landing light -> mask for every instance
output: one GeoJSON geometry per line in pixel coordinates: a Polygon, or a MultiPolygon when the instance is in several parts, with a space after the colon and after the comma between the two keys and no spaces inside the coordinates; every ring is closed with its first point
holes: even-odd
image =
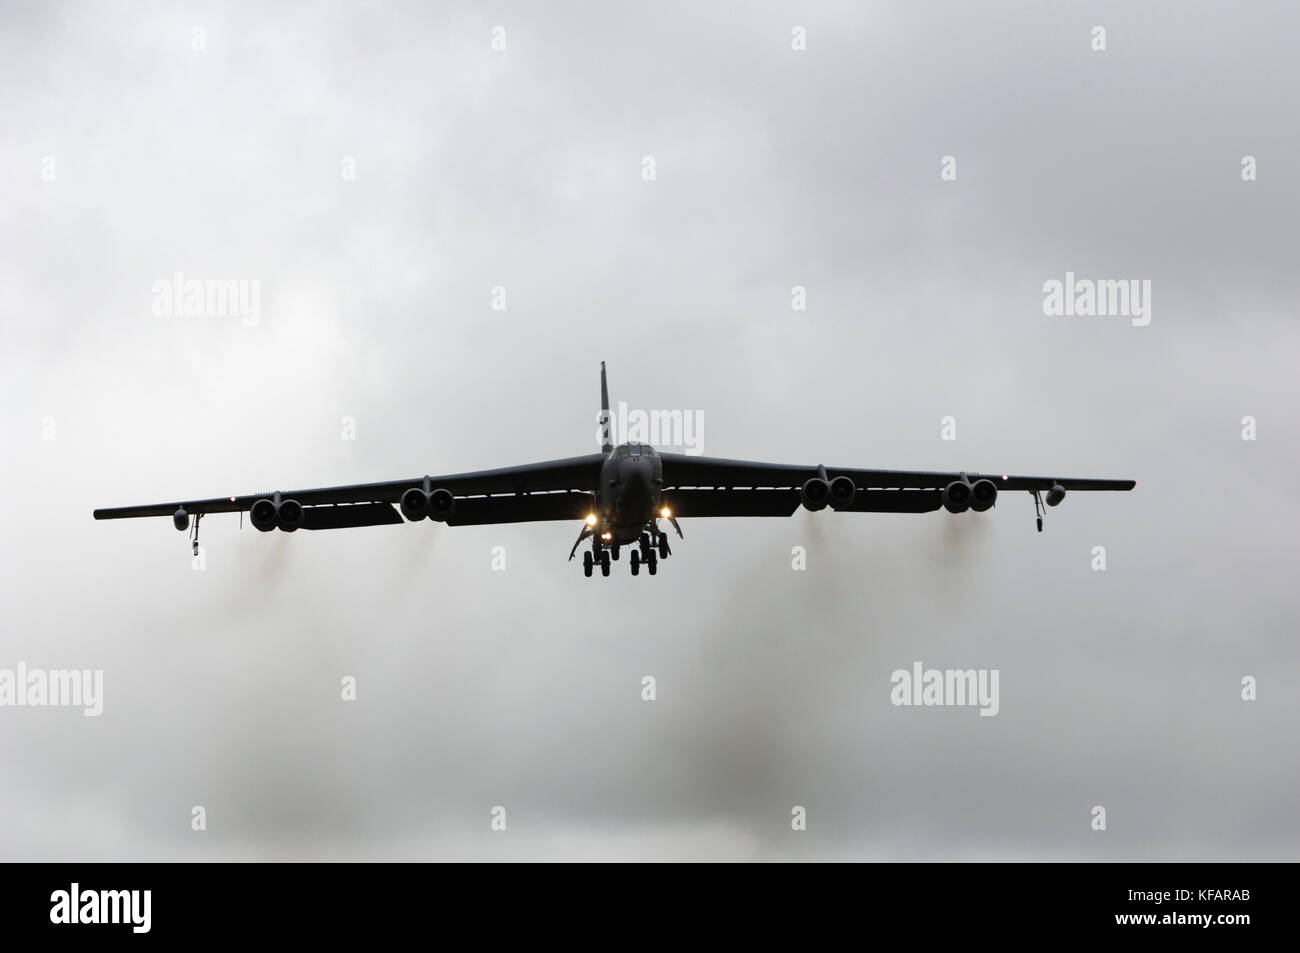
{"type": "Polygon", "coordinates": [[[601,539],[607,541],[612,539],[612,533],[606,532],[601,534],[601,539]]]}
{"type": "Polygon", "coordinates": [[[596,514],[590,514],[586,519],[586,524],[594,526],[597,520],[596,514]]]}
{"type": "Polygon", "coordinates": [[[671,518],[671,512],[669,508],[666,507],[661,510],[661,517],[666,519],[671,518]]]}

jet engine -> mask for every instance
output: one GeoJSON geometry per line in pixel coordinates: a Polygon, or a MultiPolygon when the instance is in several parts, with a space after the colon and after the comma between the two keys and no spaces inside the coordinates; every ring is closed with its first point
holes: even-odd
{"type": "Polygon", "coordinates": [[[430,495],[428,505],[429,514],[430,518],[436,521],[446,521],[454,511],[455,499],[454,494],[446,489],[436,489],[430,495]]]}
{"type": "Polygon", "coordinates": [[[827,504],[830,496],[831,486],[827,481],[819,477],[813,477],[806,481],[801,488],[800,493],[803,506],[810,511],[818,511],[824,508],[827,504]]]}
{"type": "Polygon", "coordinates": [[[255,502],[250,509],[250,521],[255,528],[262,532],[268,532],[276,528],[277,518],[277,508],[275,503],[270,499],[263,498],[255,502]]]}
{"type": "Polygon", "coordinates": [[[293,499],[281,501],[277,514],[277,524],[280,530],[287,532],[294,532],[302,526],[304,520],[305,512],[300,503],[293,499]]]}
{"type": "Polygon", "coordinates": [[[1049,490],[1046,496],[1046,502],[1048,506],[1054,507],[1060,504],[1066,496],[1066,489],[1058,483],[1055,483],[1049,490]]]}
{"type": "Polygon", "coordinates": [[[980,479],[974,483],[971,489],[971,509],[976,512],[983,512],[994,506],[998,492],[998,488],[992,480],[986,479],[980,479]]]}
{"type": "Polygon", "coordinates": [[[943,506],[951,513],[957,514],[964,512],[970,507],[972,496],[972,485],[963,478],[950,483],[942,490],[942,498],[943,506]]]}
{"type": "Polygon", "coordinates": [[[846,475],[840,475],[829,482],[829,498],[831,507],[836,510],[841,510],[850,506],[855,498],[857,490],[854,480],[846,475]]]}
{"type": "Polygon", "coordinates": [[[277,527],[286,532],[294,532],[302,526],[305,516],[305,509],[295,500],[283,500],[278,503],[271,499],[264,498],[255,502],[250,509],[250,520],[255,528],[262,532],[269,532],[277,527]]]}
{"type": "Polygon", "coordinates": [[[418,521],[424,519],[428,515],[429,495],[419,488],[411,487],[403,493],[400,500],[400,509],[404,517],[410,521],[418,521]]]}

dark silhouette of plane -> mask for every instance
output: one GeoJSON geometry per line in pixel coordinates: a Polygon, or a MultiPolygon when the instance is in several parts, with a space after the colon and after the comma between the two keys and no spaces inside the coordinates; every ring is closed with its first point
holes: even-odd
{"type": "Polygon", "coordinates": [[[171,516],[178,531],[193,528],[194,551],[198,551],[198,522],[209,513],[248,511],[252,525],[262,532],[330,529],[433,520],[453,526],[578,519],[584,525],[568,557],[571,561],[584,540],[592,540],[583,557],[584,573],[609,575],[611,562],[627,546],[633,576],[644,566],[652,576],[671,551],[659,520],[667,521],[681,538],[680,518],[725,517],[790,517],[800,505],[809,510],[898,513],[985,511],[993,507],[1001,490],[1026,490],[1033,496],[1038,531],[1042,532],[1044,506],[1058,506],[1069,490],[1132,490],[1136,481],[1016,476],[994,474],[855,469],[759,463],[662,452],[643,442],[613,446],[605,365],[601,362],[602,452],[559,460],[459,474],[325,488],[281,491],[93,511],[95,519],[171,516]]]}

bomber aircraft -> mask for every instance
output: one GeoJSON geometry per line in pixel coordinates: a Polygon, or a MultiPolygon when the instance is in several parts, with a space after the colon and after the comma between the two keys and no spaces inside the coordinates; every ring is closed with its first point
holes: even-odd
{"type": "Polygon", "coordinates": [[[583,523],[568,559],[572,560],[585,540],[592,540],[582,559],[585,575],[607,575],[625,547],[632,576],[644,567],[651,576],[672,552],[661,519],[683,537],[679,519],[714,517],[789,517],[798,509],[888,513],[985,512],[994,506],[1002,490],[1027,491],[1033,497],[1038,532],[1043,530],[1044,505],[1055,508],[1069,491],[1131,491],[1134,480],[1041,477],[980,473],[864,469],[763,463],[663,452],[641,441],[613,445],[605,364],[601,362],[601,452],[588,455],[481,471],[324,488],[269,491],[238,496],[94,510],[94,519],[171,516],[178,531],[191,530],[196,554],[200,519],[210,513],[248,512],[251,524],[261,532],[334,529],[431,520],[453,526],[571,520],[583,523]]]}

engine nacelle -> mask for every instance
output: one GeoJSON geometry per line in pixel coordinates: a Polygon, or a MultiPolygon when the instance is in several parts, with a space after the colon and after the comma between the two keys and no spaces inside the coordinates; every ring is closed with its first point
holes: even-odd
{"type": "Polygon", "coordinates": [[[282,501],[278,507],[277,516],[277,524],[279,529],[286,532],[294,532],[302,526],[305,515],[305,511],[301,504],[292,499],[282,501]]]}
{"type": "Polygon", "coordinates": [[[455,497],[453,493],[446,489],[436,489],[430,494],[428,504],[429,517],[436,521],[446,521],[451,515],[454,509],[455,497]]]}
{"type": "Polygon", "coordinates": [[[302,526],[305,518],[305,509],[295,500],[283,500],[278,503],[272,499],[264,498],[255,502],[250,509],[250,520],[255,528],[263,533],[278,528],[286,532],[294,532],[302,526]]]}
{"type": "Polygon", "coordinates": [[[995,483],[988,479],[982,479],[975,482],[971,489],[971,499],[970,508],[976,512],[983,512],[994,506],[998,493],[998,489],[995,483]]]}
{"type": "Polygon", "coordinates": [[[942,504],[951,513],[956,514],[964,512],[970,507],[972,498],[972,485],[963,478],[950,483],[942,490],[942,504]]]}
{"type": "Polygon", "coordinates": [[[1054,483],[1046,495],[1046,502],[1048,506],[1054,507],[1060,504],[1066,496],[1066,489],[1058,483],[1054,483]]]}
{"type": "Polygon", "coordinates": [[[427,517],[429,509],[429,495],[419,488],[411,487],[403,493],[400,502],[400,509],[404,517],[410,521],[418,521],[427,517]]]}
{"type": "Polygon", "coordinates": [[[255,502],[250,509],[250,521],[255,528],[262,532],[268,532],[274,529],[277,523],[277,508],[275,503],[270,499],[263,498],[255,502]]]}
{"type": "Polygon", "coordinates": [[[825,480],[819,477],[813,477],[806,481],[800,489],[801,502],[808,511],[818,511],[826,507],[830,497],[830,484],[825,480]]]}
{"type": "Polygon", "coordinates": [[[189,527],[189,515],[183,507],[179,507],[173,515],[173,520],[175,528],[179,531],[186,531],[189,527]]]}
{"type": "Polygon", "coordinates": [[[842,474],[829,482],[829,499],[831,507],[836,510],[842,510],[851,505],[856,496],[857,488],[853,479],[842,474]]]}

